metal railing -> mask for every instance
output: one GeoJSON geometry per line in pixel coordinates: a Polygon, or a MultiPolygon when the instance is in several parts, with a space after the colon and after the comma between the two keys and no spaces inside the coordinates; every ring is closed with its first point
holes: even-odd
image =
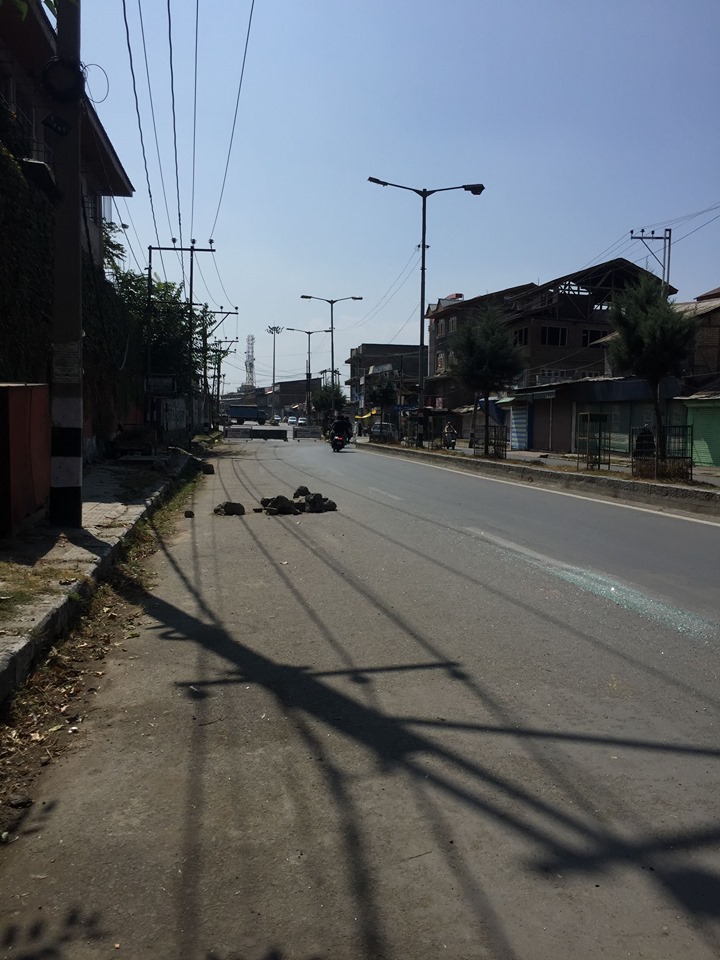
{"type": "Polygon", "coordinates": [[[664,425],[659,434],[647,425],[640,428],[632,428],[630,435],[630,443],[632,475],[637,478],[686,482],[692,480],[693,474],[693,425],[664,425]]]}

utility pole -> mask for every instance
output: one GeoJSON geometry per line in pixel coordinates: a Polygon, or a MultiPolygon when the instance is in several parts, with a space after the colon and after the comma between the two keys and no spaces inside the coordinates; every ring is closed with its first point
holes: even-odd
{"type": "Polygon", "coordinates": [[[233,340],[224,340],[216,341],[212,346],[211,351],[214,355],[215,359],[215,368],[216,372],[215,377],[216,408],[218,420],[220,415],[221,380],[225,378],[221,378],[221,361],[236,351],[223,347],[224,344],[233,344],[239,341],[236,339],[233,340]]]}
{"type": "Polygon", "coordinates": [[[634,240],[640,240],[645,246],[662,268],[662,277],[663,289],[666,296],[669,288],[671,242],[672,232],[671,228],[665,228],[662,236],[656,236],[653,229],[648,235],[643,228],[638,234],[632,229],[629,237],[634,240]],[[662,241],[663,245],[662,261],[658,258],[654,252],[648,245],[648,241],[662,241]]]}
{"type": "Polygon", "coordinates": [[[43,84],[54,101],[53,111],[65,131],[54,146],[56,180],[60,197],[55,209],[53,301],[53,338],[51,400],[51,473],[49,499],[49,524],[56,527],[82,528],[83,400],[82,373],[82,284],[81,221],[81,101],[84,91],[84,75],[80,61],[80,0],[58,0],[56,8],[57,43],[56,54],[45,66],[42,73],[43,84]]]}
{"type": "Polygon", "coordinates": [[[272,372],[272,414],[274,419],[276,414],[275,379],[276,368],[275,364],[276,356],[276,336],[282,332],[283,328],[280,326],[267,326],[267,332],[273,335],[273,349],[272,372]]]}
{"type": "MultiPolygon", "coordinates": [[[[191,247],[178,247],[176,238],[171,238],[173,245],[169,247],[157,246],[148,246],[150,264],[153,250],[161,252],[170,251],[181,253],[190,252],[189,289],[189,306],[190,310],[189,333],[189,353],[188,357],[189,369],[189,394],[191,429],[194,429],[193,393],[192,389],[193,365],[194,311],[193,295],[194,271],[194,257],[197,252],[205,252],[213,254],[216,252],[213,246],[206,248],[197,248],[195,239],[191,239],[191,247]]],[[[149,267],[148,294],[148,305],[149,307],[152,295],[152,275],[149,267]]],[[[207,348],[206,339],[203,340],[205,352],[207,348]]]]}
{"type": "MultiPolygon", "coordinates": [[[[208,392],[208,372],[207,368],[208,344],[208,337],[213,334],[224,321],[224,320],[233,315],[238,316],[239,311],[237,307],[233,310],[227,310],[221,305],[220,310],[209,310],[207,309],[203,312],[208,316],[222,315],[222,319],[210,328],[208,324],[203,323],[203,366],[204,388],[208,392]]],[[[191,300],[191,308],[196,307],[205,308],[206,304],[193,304],[191,300]]],[[[237,341],[227,341],[231,343],[237,341]]]]}

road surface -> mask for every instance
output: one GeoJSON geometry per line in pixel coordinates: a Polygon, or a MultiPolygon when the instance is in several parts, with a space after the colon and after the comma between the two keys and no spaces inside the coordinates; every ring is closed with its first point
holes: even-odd
{"type": "Polygon", "coordinates": [[[437,960],[595,960],[624,957],[699,960],[720,957],[720,762],[718,667],[720,526],[390,458],[350,447],[336,455],[323,443],[236,442],[198,490],[194,511],[152,561],[158,580],[145,599],[142,625],[109,665],[108,678],[84,727],[85,747],[45,773],[23,836],[4,851],[2,920],[8,957],[91,958],[109,956],[182,960],[437,960]],[[262,496],[291,495],[300,483],[337,501],[337,513],[279,517],[250,512],[262,496]],[[220,500],[241,501],[249,512],[241,518],[211,513],[220,500]]]}

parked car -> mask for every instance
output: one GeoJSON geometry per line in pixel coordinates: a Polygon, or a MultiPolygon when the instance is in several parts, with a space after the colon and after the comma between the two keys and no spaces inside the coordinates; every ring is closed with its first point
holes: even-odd
{"type": "Polygon", "coordinates": [[[297,422],[297,417],[293,416],[288,416],[287,421],[288,425],[292,426],[296,426],[298,421],[297,422]]]}
{"type": "Polygon", "coordinates": [[[271,421],[273,425],[279,425],[282,421],[282,419],[279,414],[276,414],[272,417],[272,421],[271,421]]]}
{"type": "Polygon", "coordinates": [[[307,426],[308,422],[307,418],[305,417],[299,417],[297,421],[297,425],[300,426],[307,426]]]}
{"type": "Polygon", "coordinates": [[[396,426],[392,424],[376,422],[371,425],[369,435],[371,440],[383,442],[397,442],[398,438],[398,432],[396,426]]]}

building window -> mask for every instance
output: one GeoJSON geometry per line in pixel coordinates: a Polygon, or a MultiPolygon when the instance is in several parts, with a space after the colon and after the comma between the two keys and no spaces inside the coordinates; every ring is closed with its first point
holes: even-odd
{"type": "Polygon", "coordinates": [[[543,326],[541,329],[541,344],[544,346],[558,346],[563,347],[567,346],[567,327],[549,327],[543,326]]]}
{"type": "Polygon", "coordinates": [[[582,334],[582,345],[584,348],[592,346],[598,340],[602,338],[606,335],[606,331],[595,329],[583,329],[582,334]]]}
{"type": "Polygon", "coordinates": [[[527,346],[529,341],[529,327],[517,329],[513,330],[513,342],[515,346],[527,346]]]}
{"type": "Polygon", "coordinates": [[[452,315],[449,319],[449,333],[455,333],[457,329],[457,317],[452,315]]]}
{"type": "Polygon", "coordinates": [[[435,367],[437,372],[445,371],[445,352],[438,352],[436,355],[436,363],[435,367]]]}
{"type": "Polygon", "coordinates": [[[438,322],[438,326],[437,335],[440,336],[444,336],[446,332],[446,322],[444,318],[440,318],[438,322]]]}

